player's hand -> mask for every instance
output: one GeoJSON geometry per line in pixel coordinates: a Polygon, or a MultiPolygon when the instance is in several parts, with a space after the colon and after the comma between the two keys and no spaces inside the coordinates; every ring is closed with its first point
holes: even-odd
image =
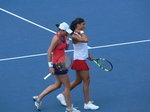
{"type": "Polygon", "coordinates": [[[91,61],[92,61],[92,57],[90,55],[87,59],[91,61]]]}
{"type": "Polygon", "coordinates": [[[50,67],[50,73],[54,74],[55,71],[53,67],[50,67]]]}

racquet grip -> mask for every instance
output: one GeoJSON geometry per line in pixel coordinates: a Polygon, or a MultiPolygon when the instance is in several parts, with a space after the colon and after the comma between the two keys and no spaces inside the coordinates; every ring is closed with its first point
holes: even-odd
{"type": "Polygon", "coordinates": [[[45,80],[50,76],[53,74],[50,73],[44,77],[44,81],[45,80]]]}

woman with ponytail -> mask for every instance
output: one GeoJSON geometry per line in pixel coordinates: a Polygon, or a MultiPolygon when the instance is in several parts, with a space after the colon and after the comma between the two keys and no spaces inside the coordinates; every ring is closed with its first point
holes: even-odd
{"type": "MultiPolygon", "coordinates": [[[[87,44],[88,42],[88,38],[84,32],[85,24],[85,23],[84,19],[80,18],[77,18],[71,23],[70,28],[73,32],[71,33],[72,37],[72,41],[74,49],[74,60],[71,69],[75,70],[76,74],[76,79],[72,82],[71,83],[71,90],[75,87],[83,82],[83,93],[85,101],[84,104],[84,109],[88,109],[95,110],[99,109],[99,106],[94,105],[92,101],[90,101],[89,94],[89,89],[90,79],[89,72],[89,68],[86,62],[87,57],[90,61],[92,58],[89,52],[88,53],[88,48],[87,44]]],[[[62,105],[66,106],[66,103],[64,99],[64,92],[57,96],[57,98],[61,103],[62,105]]]]}

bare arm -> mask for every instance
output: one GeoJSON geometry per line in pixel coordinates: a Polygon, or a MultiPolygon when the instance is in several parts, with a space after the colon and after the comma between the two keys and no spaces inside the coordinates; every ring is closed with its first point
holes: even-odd
{"type": "Polygon", "coordinates": [[[77,34],[77,32],[72,35],[72,40],[74,44],[78,43],[79,42],[83,42],[87,43],[88,41],[88,39],[86,35],[84,34],[86,33],[82,33],[78,32],[77,34]]]}
{"type": "Polygon", "coordinates": [[[92,60],[92,57],[89,51],[88,54],[88,59],[91,60],[92,60]]]}
{"type": "MultiPolygon", "coordinates": [[[[52,52],[53,50],[59,42],[59,38],[56,36],[54,36],[49,47],[47,52],[48,62],[52,62],[52,52]]],[[[50,67],[50,70],[53,75],[54,72],[54,68],[52,67],[50,67]]]]}

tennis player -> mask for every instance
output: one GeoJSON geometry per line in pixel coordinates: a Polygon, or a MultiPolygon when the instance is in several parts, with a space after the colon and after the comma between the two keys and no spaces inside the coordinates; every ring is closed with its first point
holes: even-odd
{"type": "MultiPolygon", "coordinates": [[[[89,96],[89,89],[90,79],[89,72],[89,68],[86,62],[86,60],[89,56],[90,61],[92,58],[89,52],[88,53],[88,48],[87,44],[88,42],[88,38],[84,32],[85,24],[85,23],[84,19],[80,18],[76,18],[71,24],[70,27],[72,31],[73,31],[71,35],[72,35],[72,39],[74,50],[74,60],[71,68],[76,71],[76,79],[72,82],[71,83],[71,90],[78,85],[81,84],[82,80],[84,82],[83,87],[83,93],[85,101],[84,105],[84,109],[96,110],[99,109],[99,106],[94,105],[92,101],[90,101],[89,96]]],[[[61,104],[65,106],[66,104],[64,97],[65,93],[63,92],[57,96],[57,98],[61,103],[61,104]]]]}
{"type": "Polygon", "coordinates": [[[68,38],[70,33],[72,33],[72,31],[69,27],[67,23],[64,22],[57,26],[58,28],[59,26],[59,31],[55,34],[53,38],[49,48],[47,52],[48,59],[48,63],[50,70],[51,73],[55,75],[55,82],[54,84],[47,87],[41,94],[37,96],[33,96],[33,99],[38,110],[41,110],[40,106],[41,106],[42,99],[48,94],[57,89],[61,87],[62,83],[64,86],[64,97],[67,107],[65,112],[81,112],[72,106],[70,102],[70,82],[67,74],[68,70],[60,71],[56,70],[55,64],[58,59],[61,55],[64,55],[64,50],[67,49],[68,49],[69,45],[69,38],[68,38]]]}

